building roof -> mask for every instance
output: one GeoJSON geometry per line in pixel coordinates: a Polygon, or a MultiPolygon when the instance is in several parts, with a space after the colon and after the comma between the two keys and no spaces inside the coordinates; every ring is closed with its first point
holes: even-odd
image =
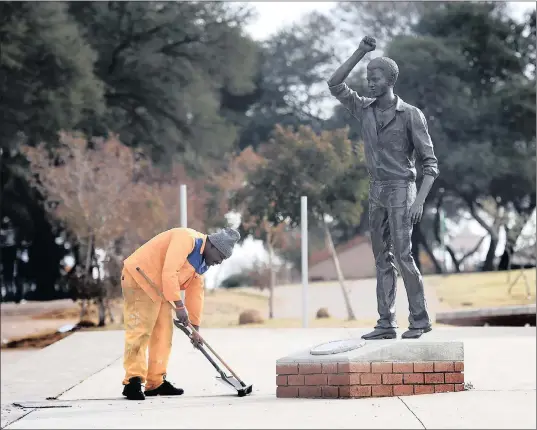
{"type": "MultiPolygon", "coordinates": [[[[369,243],[369,237],[361,235],[358,235],[348,241],[341,244],[336,247],[336,253],[339,254],[347,250],[358,246],[364,243],[369,243]]],[[[326,247],[321,250],[314,252],[309,258],[309,265],[315,265],[326,260],[332,258],[327,248],[326,247]]]]}

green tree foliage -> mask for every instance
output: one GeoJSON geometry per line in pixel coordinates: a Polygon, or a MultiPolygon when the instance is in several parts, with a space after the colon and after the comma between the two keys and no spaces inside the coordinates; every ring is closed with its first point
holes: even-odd
{"type": "Polygon", "coordinates": [[[131,146],[141,146],[162,164],[178,160],[199,172],[220,161],[223,154],[230,151],[237,138],[238,124],[237,117],[248,109],[249,101],[236,102],[233,98],[246,96],[255,90],[253,78],[257,70],[257,45],[243,34],[242,27],[251,14],[243,5],[218,2],[4,2],[0,6],[0,111],[3,121],[0,128],[1,216],[7,215],[14,224],[16,247],[27,241],[32,260],[28,284],[37,278],[38,290],[52,292],[58,275],[59,261],[66,251],[54,242],[59,231],[53,231],[53,223],[46,218],[39,193],[31,188],[25,176],[28,167],[17,152],[21,144],[33,145],[43,142],[55,146],[60,131],[80,130],[91,136],[105,136],[110,132],[118,133],[122,141],[131,146]]]}
{"type": "Polygon", "coordinates": [[[498,238],[499,223],[489,223],[480,212],[486,208],[481,202],[491,196],[501,207],[511,204],[520,211],[531,212],[535,204],[535,79],[527,63],[529,47],[536,44],[529,28],[531,22],[518,24],[503,14],[503,5],[492,3],[449,3],[424,14],[415,29],[420,37],[398,37],[387,48],[387,53],[400,65],[400,77],[396,90],[407,101],[422,108],[429,122],[439,159],[441,174],[436,185],[456,194],[468,207],[473,216],[491,234],[491,246],[484,265],[485,269],[491,270],[498,238]]]}
{"type": "Polygon", "coordinates": [[[366,174],[362,156],[353,157],[347,129],[328,131],[317,134],[310,127],[300,126],[296,132],[290,127],[284,127],[277,125],[269,142],[260,148],[260,153],[267,161],[249,177],[248,187],[258,190],[259,196],[254,199],[259,208],[258,212],[272,206],[274,209],[267,213],[268,219],[276,224],[284,220],[289,220],[291,225],[298,225],[300,221],[300,196],[307,195],[312,221],[319,222],[327,215],[337,220],[347,221],[358,220],[362,211],[361,198],[365,190],[366,174]]]}
{"type": "Polygon", "coordinates": [[[250,146],[256,147],[269,138],[276,123],[285,126],[309,125],[318,131],[322,128],[321,116],[318,107],[319,103],[327,97],[323,86],[334,56],[332,40],[333,40],[335,27],[326,16],[313,12],[299,22],[281,30],[261,45],[262,52],[257,92],[258,98],[248,112],[240,142],[241,149],[250,146]]]}
{"type": "Polygon", "coordinates": [[[327,131],[317,134],[308,126],[299,126],[296,132],[290,127],[284,127],[277,125],[269,142],[261,147],[259,153],[267,160],[248,176],[248,180],[239,197],[243,201],[247,201],[248,213],[273,226],[286,225],[290,227],[299,226],[301,217],[301,196],[308,196],[308,213],[312,226],[319,225],[324,226],[326,245],[331,252],[347,306],[349,319],[355,319],[342,276],[329,227],[331,218],[336,226],[338,222],[358,222],[363,210],[362,204],[367,188],[367,175],[365,170],[363,153],[353,156],[351,142],[348,138],[348,129],[327,131]]]}
{"type": "Polygon", "coordinates": [[[96,58],[96,54],[82,37],[79,27],[70,17],[65,4],[60,2],[8,2],[0,3],[0,94],[0,115],[3,121],[0,130],[0,142],[3,149],[14,148],[19,141],[18,136],[37,142],[54,138],[60,129],[76,126],[81,119],[93,112],[99,113],[103,112],[103,86],[93,73],[93,63],[96,58]]]}
{"type": "Polygon", "coordinates": [[[354,50],[365,35],[374,35],[377,41],[377,49],[383,49],[396,36],[411,34],[415,25],[426,10],[438,7],[438,3],[432,2],[404,1],[365,1],[353,2],[344,1],[338,3],[333,13],[334,18],[348,42],[350,48],[354,50]]]}
{"type": "MultiPolygon", "coordinates": [[[[17,149],[23,143],[35,144],[43,140],[52,143],[57,140],[57,134],[60,130],[74,127],[86,116],[100,114],[104,110],[103,86],[93,73],[93,63],[97,55],[82,37],[79,26],[70,18],[65,4],[57,2],[8,2],[0,2],[0,116],[2,120],[0,128],[0,219],[7,218],[12,223],[15,236],[14,250],[27,251],[30,259],[28,264],[19,259],[17,264],[19,268],[25,267],[24,276],[20,269],[18,275],[19,290],[25,284],[37,283],[36,296],[45,297],[54,293],[54,282],[59,274],[59,261],[65,253],[65,249],[55,243],[55,235],[40,203],[40,196],[30,186],[25,178],[26,166],[17,149]]],[[[18,252],[7,252],[7,247],[2,259],[4,281],[9,281],[14,263],[8,256],[18,259],[18,252]]]]}
{"type": "Polygon", "coordinates": [[[219,2],[70,2],[70,11],[83,28],[86,39],[99,54],[94,73],[106,84],[107,113],[91,124],[101,133],[111,129],[120,134],[124,142],[131,145],[143,145],[151,149],[155,158],[163,162],[171,155],[188,151],[195,151],[195,158],[217,158],[230,149],[236,137],[236,128],[222,103],[223,96],[240,96],[253,92],[257,61],[255,44],[242,34],[241,26],[250,16],[249,10],[231,3],[219,2]]]}

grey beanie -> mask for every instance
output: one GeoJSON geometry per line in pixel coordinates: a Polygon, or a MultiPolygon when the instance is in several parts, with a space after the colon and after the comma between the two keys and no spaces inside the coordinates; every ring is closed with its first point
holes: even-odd
{"type": "Polygon", "coordinates": [[[240,233],[236,230],[232,228],[228,227],[209,235],[208,238],[213,245],[228,259],[231,255],[235,244],[240,238],[240,233]]]}

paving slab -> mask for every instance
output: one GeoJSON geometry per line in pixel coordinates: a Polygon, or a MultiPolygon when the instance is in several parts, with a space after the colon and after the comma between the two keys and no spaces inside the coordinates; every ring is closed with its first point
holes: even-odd
{"type": "Polygon", "coordinates": [[[27,349],[18,348],[10,349],[4,348],[6,349],[0,349],[0,365],[3,369],[12,366],[10,365],[15,365],[22,359],[32,354],[39,353],[40,349],[29,348],[27,349]]]}
{"type": "Polygon", "coordinates": [[[348,401],[307,401],[295,402],[265,397],[228,398],[192,399],[188,398],[176,399],[147,400],[136,405],[124,402],[104,402],[94,401],[78,404],[70,409],[38,409],[7,428],[12,429],[24,429],[53,428],[57,429],[92,428],[156,428],[199,429],[203,428],[266,429],[294,428],[298,429],[325,428],[367,429],[378,428],[403,428],[414,429],[423,428],[416,418],[399,399],[381,399],[364,401],[352,404],[348,401]]]}
{"type": "Polygon", "coordinates": [[[525,391],[512,391],[508,390],[496,391],[489,391],[475,390],[462,392],[451,395],[450,393],[421,396],[412,396],[401,398],[421,421],[425,428],[446,429],[463,428],[486,429],[536,429],[536,401],[535,380],[534,389],[525,391]]]}
{"type": "Polygon", "coordinates": [[[34,408],[22,408],[17,406],[11,405],[3,405],[1,409],[0,420],[0,428],[4,429],[9,425],[24,417],[34,411],[34,408]]]}
{"type": "MultiPolygon", "coordinates": [[[[336,337],[348,338],[350,334],[348,329],[313,329],[309,330],[263,329],[206,329],[201,333],[217,352],[247,384],[253,384],[254,394],[275,394],[276,372],[276,361],[279,357],[296,348],[302,349],[313,343],[321,343],[336,337]]],[[[194,349],[184,334],[176,330],[174,337],[173,347],[168,368],[168,379],[185,389],[185,396],[225,395],[234,392],[216,380],[217,373],[200,352],[194,349]]],[[[122,360],[118,359],[106,369],[63,394],[60,400],[116,398],[121,397],[123,370],[122,360]]],[[[118,357],[122,355],[123,344],[122,340],[116,347],[118,357]]]]}
{"type": "Polygon", "coordinates": [[[10,362],[6,369],[2,368],[1,389],[1,400],[2,404],[24,401],[43,400],[49,397],[55,397],[88,378],[119,358],[123,334],[122,330],[108,333],[102,332],[86,332],[72,335],[41,350],[27,355],[22,355],[17,362],[10,362]]]}
{"type": "Polygon", "coordinates": [[[487,327],[483,328],[439,328],[425,335],[429,341],[464,342],[465,379],[475,387],[467,392],[371,399],[276,399],[276,359],[333,340],[358,338],[370,329],[209,329],[201,331],[211,345],[254,390],[251,396],[239,398],[229,389],[217,382],[214,369],[180,332],[176,331],[168,374],[171,381],[185,389],[185,394],[177,398],[149,398],[143,402],[128,402],[121,397],[123,331],[77,333],[40,352],[43,356],[37,364],[34,355],[33,368],[43,364],[46,372],[29,372],[34,384],[39,376],[50,382],[65,374],[69,381],[53,384],[39,396],[25,394],[21,387],[13,393],[15,379],[20,378],[27,389],[31,386],[22,370],[8,377],[10,384],[5,387],[2,373],[2,397],[6,394],[22,407],[10,406],[14,411],[25,415],[9,422],[2,420],[2,427],[9,428],[302,428],[535,428],[536,342],[535,328],[511,328],[487,327]],[[55,395],[58,400],[47,402],[46,396],[55,395]],[[83,364],[77,366],[67,363],[74,360],[83,364]],[[500,417],[503,412],[512,419],[500,417]],[[53,403],[60,407],[49,408],[53,403]]]}

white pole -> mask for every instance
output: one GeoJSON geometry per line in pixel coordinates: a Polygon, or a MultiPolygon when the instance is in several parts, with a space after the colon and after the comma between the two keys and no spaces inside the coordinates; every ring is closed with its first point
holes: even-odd
{"type": "Polygon", "coordinates": [[[186,228],[187,226],[187,194],[186,185],[181,183],[180,188],[180,224],[182,228],[186,228]]]}
{"type": "Polygon", "coordinates": [[[307,196],[301,196],[301,253],[302,261],[301,259],[302,289],[303,313],[303,327],[307,329],[308,323],[308,221],[307,200],[307,196]]]}
{"type": "MultiPolygon", "coordinates": [[[[185,184],[180,184],[180,191],[179,195],[180,199],[180,225],[183,229],[187,227],[187,189],[185,184]]],[[[185,292],[182,290],[180,294],[183,301],[185,300],[185,292]]]]}

